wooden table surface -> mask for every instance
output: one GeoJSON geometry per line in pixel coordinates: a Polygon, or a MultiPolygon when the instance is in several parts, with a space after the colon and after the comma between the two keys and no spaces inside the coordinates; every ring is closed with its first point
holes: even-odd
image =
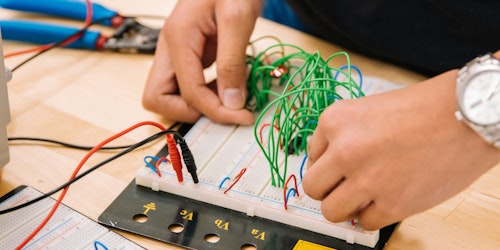
{"type": "MultiPolygon", "coordinates": [[[[149,120],[160,122],[166,126],[173,123],[143,109],[141,102],[143,86],[153,59],[152,55],[137,55],[69,49],[54,49],[17,69],[8,85],[12,122],[7,126],[8,136],[30,136],[47,138],[85,145],[95,145],[114,134],[138,122],[149,120]]],[[[387,245],[386,249],[500,249],[500,166],[497,165],[462,193],[434,208],[404,220],[396,230],[387,245]]],[[[59,147],[28,143],[10,143],[11,160],[3,169],[0,185],[0,196],[22,184],[47,192],[65,182],[86,152],[59,147]]],[[[72,185],[64,201],[69,206],[95,220],[133,179],[136,169],[142,166],[142,157],[146,154],[154,154],[164,145],[159,142],[134,152],[107,165],[72,185]]],[[[310,52],[319,50],[324,57],[344,49],[302,33],[260,18],[253,34],[254,39],[265,35],[275,35],[286,43],[293,43],[310,52]]],[[[353,64],[361,68],[364,75],[375,76],[406,85],[417,83],[425,78],[417,74],[349,52],[353,64]]],[[[162,0],[137,1],[127,0],[106,0],[105,5],[125,15],[156,15],[164,18],[170,13],[176,1],[162,0]]],[[[150,126],[141,128],[119,139],[115,144],[135,143],[159,131],[150,126]]],[[[57,18],[17,12],[2,9],[0,13],[1,18],[18,18],[62,22],[57,18]]],[[[137,236],[120,232],[147,248],[176,248],[163,243],[137,236]]],[[[34,45],[9,41],[3,41],[4,54],[30,48],[34,45]]],[[[6,66],[12,68],[29,56],[24,55],[6,59],[6,66]]],[[[89,166],[111,156],[111,153],[98,153],[89,160],[89,166]]],[[[141,19],[146,25],[161,27],[162,19],[141,19]]],[[[65,20],[64,24],[77,25],[82,24],[65,20]]],[[[100,29],[106,33],[112,30],[100,29]]]]}

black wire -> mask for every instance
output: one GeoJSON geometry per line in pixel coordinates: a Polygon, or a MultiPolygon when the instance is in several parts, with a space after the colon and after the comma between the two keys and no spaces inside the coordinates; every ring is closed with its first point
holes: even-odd
{"type": "MultiPolygon", "coordinates": [[[[81,150],[90,150],[94,147],[90,146],[86,146],[73,144],[55,140],[51,139],[32,137],[8,137],[8,141],[32,141],[48,143],[56,144],[65,147],[81,150]]],[[[135,144],[131,144],[129,145],[117,146],[113,146],[103,147],[98,150],[115,150],[128,148],[135,144]]]]}
{"type": "Polygon", "coordinates": [[[2,210],[0,210],[0,215],[10,213],[33,204],[51,196],[52,195],[67,187],[83,177],[96,170],[106,164],[134,150],[146,144],[155,140],[168,133],[183,137],[176,131],[172,129],[178,126],[181,123],[176,122],[167,129],[149,137],[137,143],[132,145],[128,148],[105,160],[95,165],[74,178],[65,183],[49,192],[42,195],[32,200],[26,202],[17,206],[2,210]]]}
{"type": "MultiPolygon", "coordinates": [[[[52,139],[35,137],[8,137],[8,141],[34,141],[39,142],[50,143],[58,145],[69,148],[81,150],[90,150],[94,148],[93,146],[89,146],[79,145],[74,144],[60,141],[52,139]]],[[[112,146],[108,146],[100,148],[99,151],[106,150],[114,150],[125,149],[131,147],[136,144],[129,144],[131,145],[112,146]]],[[[169,127],[169,130],[179,126],[181,124],[178,122],[176,122],[169,127]]]]}
{"type": "Polygon", "coordinates": [[[83,177],[99,168],[108,163],[150,142],[155,140],[160,137],[168,133],[177,134],[177,132],[172,130],[166,130],[158,133],[140,142],[135,144],[128,148],[105,160],[95,165],[66,183],[43,195],[32,200],[11,208],[0,211],[0,215],[12,212],[25,207],[31,205],[48,197],[56,193],[72,184],[83,177]]]}
{"type": "Polygon", "coordinates": [[[94,21],[86,25],[76,32],[70,35],[56,43],[55,43],[50,47],[46,49],[39,52],[25,60],[11,69],[11,72],[13,72],[25,64],[39,56],[54,48],[59,47],[65,42],[72,37],[80,34],[84,32],[90,27],[96,24],[99,24],[113,17],[106,17],[94,21]]]}

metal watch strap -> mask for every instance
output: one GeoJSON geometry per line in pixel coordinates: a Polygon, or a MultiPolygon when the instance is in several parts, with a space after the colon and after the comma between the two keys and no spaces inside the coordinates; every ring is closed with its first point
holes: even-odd
{"type": "Polygon", "coordinates": [[[464,120],[471,128],[472,126],[474,130],[476,130],[479,135],[486,141],[490,143],[497,148],[500,149],[500,124],[493,125],[487,126],[480,126],[469,122],[464,120]]]}
{"type": "Polygon", "coordinates": [[[473,67],[477,65],[479,66],[485,64],[493,64],[500,65],[500,60],[494,57],[491,53],[487,53],[487,54],[480,56],[477,57],[472,60],[459,70],[458,77],[462,81],[464,77],[467,70],[468,72],[472,66],[473,67]]]}

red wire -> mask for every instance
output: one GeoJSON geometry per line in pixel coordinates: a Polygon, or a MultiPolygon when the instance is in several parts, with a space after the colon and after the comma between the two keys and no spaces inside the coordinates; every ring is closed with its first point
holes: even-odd
{"type": "MultiPolygon", "coordinates": [[[[90,150],[80,162],[76,169],[74,171],[69,180],[73,180],[76,176],[81,168],[90,157],[97,151],[105,145],[110,142],[139,127],[146,125],[150,125],[155,126],[164,131],[167,129],[160,124],[155,122],[148,121],[144,121],[146,122],[141,122],[134,125],[110,137],[99,144],[90,150]]],[[[40,232],[40,231],[48,222],[54,214],[61,203],[69,188],[68,185],[62,192],[54,205],[49,213],[37,228],[15,249],[21,249],[40,232]]]]}
{"type": "MultiPolygon", "coordinates": [[[[263,132],[265,127],[271,126],[271,124],[267,123],[266,123],[260,127],[259,134],[260,139],[259,137],[261,143],[264,144],[264,142],[262,138],[262,132],[263,132]]],[[[274,124],[274,127],[279,133],[280,129],[278,126],[279,125],[274,124]]],[[[283,149],[283,143],[284,142],[280,141],[280,149],[283,149]]]]}
{"type": "Polygon", "coordinates": [[[286,181],[283,189],[284,201],[284,207],[286,211],[287,209],[287,198],[286,196],[287,186],[289,182],[293,177],[294,181],[294,185],[295,191],[297,196],[301,196],[299,194],[297,183],[297,180],[294,174],[293,174],[289,176],[289,177],[286,181]]]}
{"type": "Polygon", "coordinates": [[[224,194],[228,194],[226,193],[240,180],[242,176],[246,171],[247,168],[243,168],[235,178],[235,180],[224,192],[224,194]]]}
{"type": "MultiPolygon", "coordinates": [[[[263,132],[264,128],[270,126],[270,123],[266,123],[262,125],[259,131],[259,135],[261,143],[263,143],[263,132]]],[[[280,130],[278,126],[275,123],[274,128],[278,131],[280,130]]],[[[283,147],[280,144],[281,148],[283,147]]]]}
{"type": "Polygon", "coordinates": [[[156,163],[156,166],[155,167],[159,177],[163,177],[161,175],[160,168],[160,164],[163,162],[169,162],[169,160],[167,158],[163,157],[161,158],[159,158],[156,163]]]}
{"type": "Polygon", "coordinates": [[[43,51],[52,48],[54,45],[54,43],[50,43],[52,44],[48,44],[32,48],[20,51],[18,51],[6,54],[4,57],[5,58],[13,57],[16,56],[32,52],[43,51]]]}
{"type": "MultiPolygon", "coordinates": [[[[86,2],[86,8],[87,14],[84,23],[84,27],[85,27],[91,24],[93,16],[93,12],[92,5],[90,0],[85,0],[86,2]]],[[[61,46],[63,46],[63,47],[75,41],[82,36],[82,33],[78,33],[66,40],[61,46]]]]}
{"type": "MultiPolygon", "coordinates": [[[[20,51],[9,53],[5,55],[4,54],[4,58],[7,58],[33,52],[42,52],[51,48],[56,45],[54,44],[56,43],[49,43],[51,44],[47,44],[32,48],[20,51]]],[[[91,24],[92,20],[93,12],[92,5],[90,0],[85,0],[86,2],[86,12],[87,14],[85,19],[85,23],[84,27],[85,27],[91,24]]],[[[82,33],[78,33],[69,38],[63,43],[60,45],[63,47],[73,42],[79,38],[81,37],[82,33]]]]}
{"type": "Polygon", "coordinates": [[[266,123],[262,125],[259,131],[259,134],[260,138],[259,138],[262,144],[263,140],[263,131],[265,127],[270,126],[270,123],[266,123]]]}

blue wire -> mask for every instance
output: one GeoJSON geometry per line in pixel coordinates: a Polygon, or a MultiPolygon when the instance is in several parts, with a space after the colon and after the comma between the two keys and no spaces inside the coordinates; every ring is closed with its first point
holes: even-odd
{"type": "Polygon", "coordinates": [[[303,159],[301,164],[299,172],[300,176],[300,180],[302,181],[303,177],[303,170],[307,157],[308,159],[308,154],[306,154],[303,159]]]}
{"type": "Polygon", "coordinates": [[[223,185],[226,181],[230,180],[230,177],[225,177],[221,182],[219,185],[219,189],[221,189],[223,185]]]}
{"type": "Polygon", "coordinates": [[[286,201],[288,202],[288,198],[291,192],[293,191],[293,196],[296,196],[296,192],[297,193],[295,189],[296,188],[290,188],[287,193],[286,197],[286,201]]]}
{"type": "Polygon", "coordinates": [[[99,250],[99,247],[97,246],[101,246],[104,250],[108,250],[108,249],[104,244],[99,241],[94,241],[94,246],[95,250],[99,250]]]}
{"type": "MultiPolygon", "coordinates": [[[[350,67],[356,71],[359,76],[359,88],[362,89],[363,78],[362,75],[361,71],[357,66],[353,65],[351,65],[350,67]]],[[[339,71],[337,71],[333,79],[336,80],[340,72],[348,68],[349,67],[348,65],[345,65],[341,67],[340,66],[339,71]]]]}
{"type": "Polygon", "coordinates": [[[154,171],[154,172],[158,174],[156,168],[150,164],[148,160],[150,159],[157,160],[155,161],[159,160],[159,158],[155,156],[145,156],[144,159],[144,161],[148,167],[154,171]]]}

